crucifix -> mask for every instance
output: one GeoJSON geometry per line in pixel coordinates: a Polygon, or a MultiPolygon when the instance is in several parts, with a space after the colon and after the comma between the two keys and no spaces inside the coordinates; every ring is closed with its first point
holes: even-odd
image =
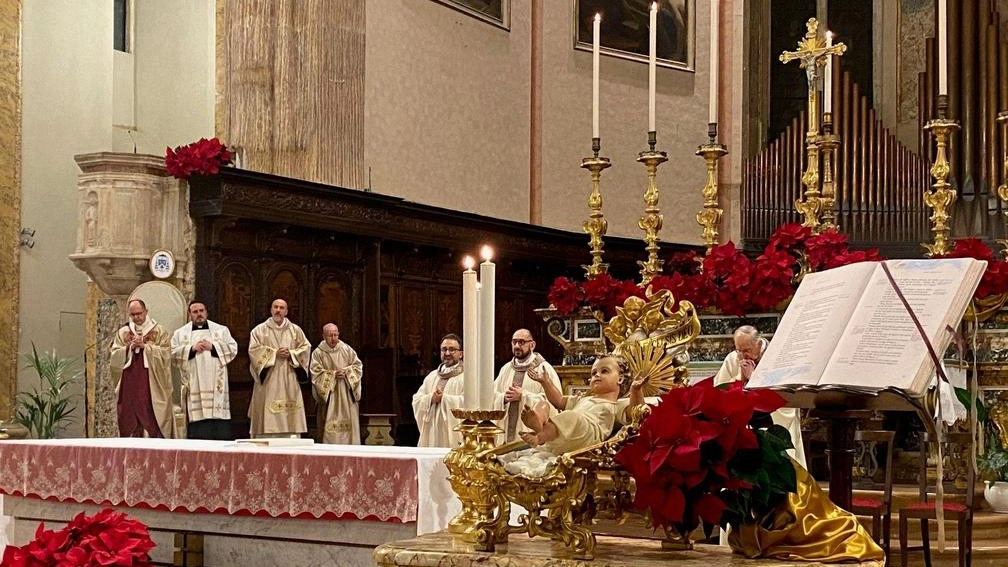
{"type": "Polygon", "coordinates": [[[796,59],[800,61],[800,67],[805,69],[809,86],[808,103],[808,129],[806,135],[807,159],[806,169],[802,177],[802,182],[806,188],[804,199],[795,202],[796,209],[806,217],[802,225],[812,228],[816,233],[827,227],[819,219],[825,212],[828,219],[832,217],[835,200],[832,188],[827,196],[820,192],[819,166],[820,150],[820,138],[818,81],[821,69],[825,66],[828,59],[834,55],[841,56],[846,50],[846,45],[839,43],[832,45],[818,35],[819,22],[813,17],[807,21],[807,33],[798,43],[798,49],[794,51],[784,51],[779,58],[781,62],[787,63],[796,59]]]}

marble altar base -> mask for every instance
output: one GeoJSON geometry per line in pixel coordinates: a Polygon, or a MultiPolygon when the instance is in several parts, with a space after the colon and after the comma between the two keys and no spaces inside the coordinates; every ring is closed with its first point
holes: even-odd
{"type": "MultiPolygon", "coordinates": [[[[416,522],[403,523],[359,520],[326,520],[173,512],[132,507],[115,507],[116,511],[124,512],[146,524],[157,547],[150,554],[155,563],[172,565],[175,548],[174,535],[183,532],[203,535],[203,565],[212,566],[245,565],[280,565],[354,567],[371,563],[373,548],[385,541],[413,536],[416,532],[416,522]]],[[[90,515],[107,507],[73,502],[57,502],[17,496],[5,495],[3,499],[3,513],[13,518],[9,530],[12,545],[22,545],[32,540],[40,520],[49,529],[61,529],[73,516],[82,511],[90,515]]]]}
{"type": "MultiPolygon", "coordinates": [[[[598,536],[595,559],[591,561],[571,559],[569,551],[561,544],[542,538],[529,538],[513,534],[506,545],[499,545],[497,552],[476,552],[468,545],[454,541],[448,532],[442,531],[413,539],[387,543],[374,550],[374,560],[379,567],[647,567],[670,564],[681,567],[826,567],[825,563],[804,561],[798,562],[769,559],[749,559],[733,554],[728,547],[698,544],[693,551],[663,551],[658,541],[605,536],[598,536]]],[[[857,564],[866,567],[883,567],[880,562],[873,561],[857,564]]]]}

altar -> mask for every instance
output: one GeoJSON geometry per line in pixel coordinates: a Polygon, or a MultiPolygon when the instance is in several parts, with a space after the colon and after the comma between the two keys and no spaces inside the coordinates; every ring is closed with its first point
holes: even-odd
{"type": "Polygon", "coordinates": [[[196,553],[205,565],[318,563],[320,558],[333,558],[333,565],[369,563],[372,549],[383,542],[442,530],[460,507],[449,485],[443,460],[447,449],[327,445],[292,447],[265,447],[221,441],[95,438],[40,441],[8,441],[0,444],[0,490],[3,494],[3,513],[13,518],[9,532],[11,545],[21,545],[31,540],[40,520],[50,528],[60,526],[81,511],[90,514],[110,505],[146,523],[157,546],[151,555],[154,561],[172,563],[174,553],[196,553]]]}

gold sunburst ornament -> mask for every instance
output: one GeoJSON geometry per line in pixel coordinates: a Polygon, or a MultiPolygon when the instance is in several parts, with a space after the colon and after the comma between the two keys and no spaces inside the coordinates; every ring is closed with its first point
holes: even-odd
{"type": "Polygon", "coordinates": [[[618,350],[619,354],[626,360],[630,368],[631,376],[645,379],[643,394],[647,397],[659,395],[673,388],[683,387],[688,384],[688,371],[686,365],[677,360],[677,349],[670,346],[668,341],[663,338],[651,338],[639,340],[629,340],[623,343],[618,350]]]}

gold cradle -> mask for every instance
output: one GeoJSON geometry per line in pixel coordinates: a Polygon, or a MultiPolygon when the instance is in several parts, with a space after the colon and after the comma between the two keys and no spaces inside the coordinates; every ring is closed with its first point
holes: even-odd
{"type": "MultiPolygon", "coordinates": [[[[650,412],[650,406],[626,407],[623,418],[627,422],[608,439],[591,447],[559,455],[551,469],[539,477],[508,473],[497,457],[528,446],[518,441],[494,447],[492,439],[500,431],[489,419],[500,419],[502,412],[473,412],[461,428],[464,438],[463,447],[452,451],[446,459],[450,480],[463,504],[463,509],[448,529],[480,551],[493,551],[498,544],[505,544],[511,534],[526,533],[530,536],[544,536],[563,543],[578,559],[593,559],[596,542],[593,528],[596,517],[621,521],[640,512],[634,512],[631,477],[615,461],[615,456],[623,446],[637,435],[640,425],[650,412]],[[518,524],[510,524],[511,505],[522,506],[528,512],[518,517],[518,524]]],[[[699,319],[693,305],[687,301],[676,303],[668,289],[653,294],[648,290],[648,299],[630,298],[606,326],[606,335],[630,365],[632,375],[648,375],[644,395],[653,396],[673,387],[685,387],[688,374],[683,355],[699,333],[699,319]]],[[[670,535],[663,545],[670,548],[684,545],[670,535]]]]}

